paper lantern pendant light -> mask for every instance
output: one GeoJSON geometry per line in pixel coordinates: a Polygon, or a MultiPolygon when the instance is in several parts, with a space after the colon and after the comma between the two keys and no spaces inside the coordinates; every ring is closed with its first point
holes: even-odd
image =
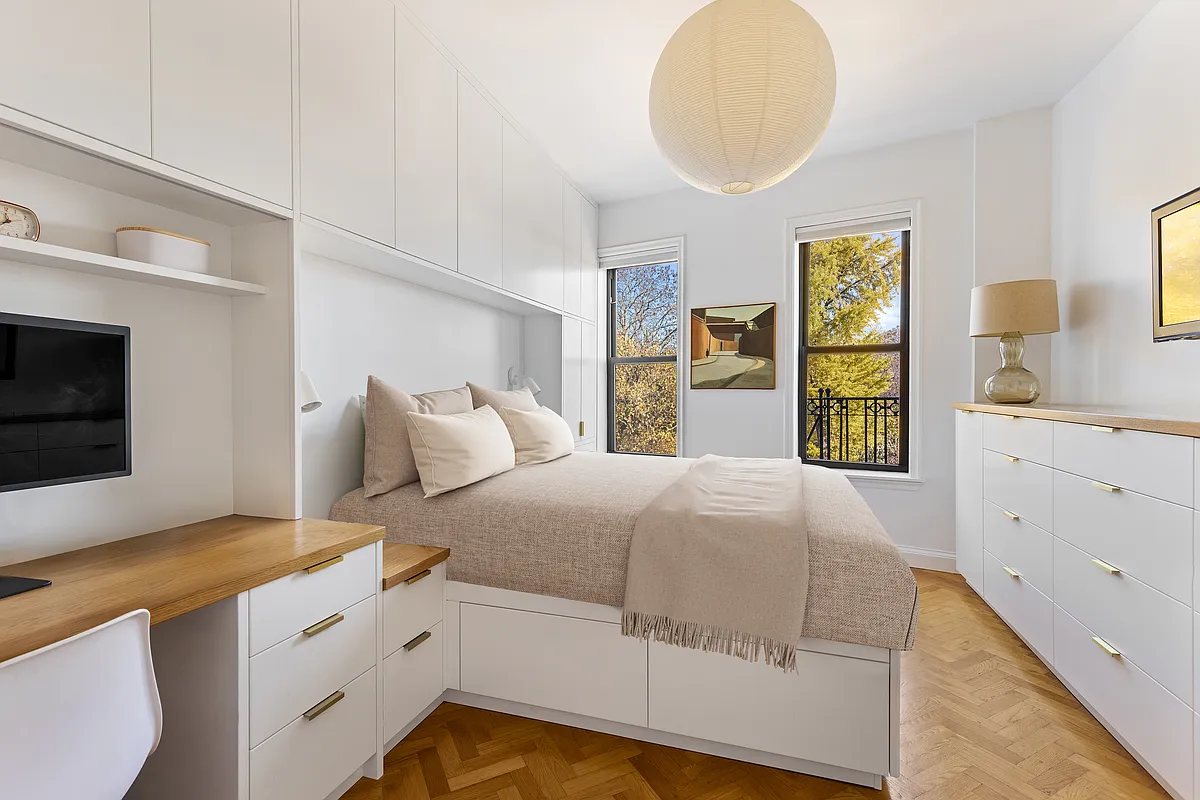
{"type": "Polygon", "coordinates": [[[650,123],[656,142],[676,173],[691,185],[713,193],[742,194],[766,188],[786,178],[807,159],[826,130],[833,109],[837,75],[832,49],[823,31],[811,15],[790,0],[716,0],[690,16],[668,40],[654,71],[650,89],[650,123]]]}

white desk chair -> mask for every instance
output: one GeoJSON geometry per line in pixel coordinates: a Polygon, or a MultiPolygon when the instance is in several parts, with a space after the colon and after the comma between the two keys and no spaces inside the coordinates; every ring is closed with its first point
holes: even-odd
{"type": "Polygon", "coordinates": [[[137,610],[60,642],[0,663],[0,782],[5,796],[27,800],[121,800],[137,776],[149,754],[157,748],[162,728],[162,712],[150,654],[148,610],[137,610]]]}

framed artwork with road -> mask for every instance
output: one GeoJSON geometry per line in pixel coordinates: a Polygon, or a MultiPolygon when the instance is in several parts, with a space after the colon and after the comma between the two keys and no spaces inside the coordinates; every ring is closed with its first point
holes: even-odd
{"type": "Polygon", "coordinates": [[[775,327],[776,303],[744,305],[698,308],[692,309],[690,316],[691,371],[690,384],[691,389],[775,389],[775,327]]]}

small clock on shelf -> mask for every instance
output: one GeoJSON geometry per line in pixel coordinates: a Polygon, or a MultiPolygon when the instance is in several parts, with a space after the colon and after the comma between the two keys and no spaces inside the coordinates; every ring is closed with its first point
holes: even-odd
{"type": "Polygon", "coordinates": [[[0,235],[33,241],[37,241],[40,235],[40,224],[36,215],[31,209],[8,201],[0,200],[0,235]]]}

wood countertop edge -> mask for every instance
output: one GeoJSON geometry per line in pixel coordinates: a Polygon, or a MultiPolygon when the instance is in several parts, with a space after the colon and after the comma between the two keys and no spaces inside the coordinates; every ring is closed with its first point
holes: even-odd
{"type": "Polygon", "coordinates": [[[976,403],[957,402],[952,404],[956,410],[1012,417],[1030,418],[1139,431],[1196,438],[1200,438],[1200,421],[1147,418],[1113,412],[1091,411],[1080,409],[1028,406],[1011,406],[976,403]]]}
{"type": "Polygon", "coordinates": [[[447,560],[450,554],[450,549],[441,547],[410,545],[400,543],[384,542],[384,562],[382,582],[383,590],[388,590],[419,573],[447,560]],[[420,554],[404,560],[402,564],[388,564],[389,551],[395,552],[401,548],[407,549],[420,548],[420,554]]]}

